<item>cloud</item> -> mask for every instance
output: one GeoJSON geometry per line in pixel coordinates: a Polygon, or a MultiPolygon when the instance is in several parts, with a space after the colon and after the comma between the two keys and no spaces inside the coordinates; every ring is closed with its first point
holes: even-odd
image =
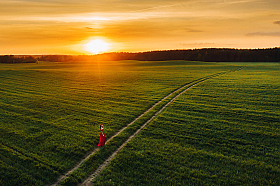
{"type": "Polygon", "coordinates": [[[181,43],[182,46],[193,46],[202,47],[211,46],[217,43],[211,42],[200,42],[198,43],[181,43]]]}
{"type": "Polygon", "coordinates": [[[267,36],[280,37],[280,32],[255,32],[251,33],[247,33],[246,36],[267,36]]]}
{"type": "Polygon", "coordinates": [[[272,23],[276,24],[279,24],[280,26],[280,21],[276,21],[272,23]]]}
{"type": "Polygon", "coordinates": [[[188,28],[184,29],[187,31],[185,32],[195,32],[193,33],[200,32],[204,32],[201,30],[194,29],[188,28]]]}

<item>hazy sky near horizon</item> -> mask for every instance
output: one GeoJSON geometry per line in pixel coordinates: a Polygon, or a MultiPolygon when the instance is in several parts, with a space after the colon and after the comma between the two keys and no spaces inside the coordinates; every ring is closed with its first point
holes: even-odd
{"type": "Polygon", "coordinates": [[[280,0],[274,0],[78,0],[1,0],[0,5],[0,54],[90,54],[82,47],[92,39],[102,39],[110,44],[110,51],[127,51],[131,52],[138,51],[197,48],[221,47],[228,48],[256,48],[279,47],[280,39],[280,0]]]}

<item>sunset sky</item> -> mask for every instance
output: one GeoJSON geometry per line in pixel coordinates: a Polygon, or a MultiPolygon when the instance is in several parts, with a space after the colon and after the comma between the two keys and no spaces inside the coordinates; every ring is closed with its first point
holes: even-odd
{"type": "Polygon", "coordinates": [[[280,43],[280,0],[78,0],[0,0],[0,54],[92,54],[86,47],[94,40],[103,41],[108,47],[109,52],[119,51],[130,52],[157,50],[200,48],[220,47],[229,48],[256,48],[279,47],[280,43]]]}

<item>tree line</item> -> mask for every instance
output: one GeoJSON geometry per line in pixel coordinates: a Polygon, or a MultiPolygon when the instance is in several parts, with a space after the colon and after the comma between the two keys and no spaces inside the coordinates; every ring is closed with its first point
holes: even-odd
{"type": "Polygon", "coordinates": [[[107,53],[95,55],[70,56],[64,55],[65,56],[57,55],[50,55],[42,56],[37,60],[42,61],[69,61],[108,60],[116,61],[119,60],[129,60],[152,61],[180,60],[198,61],[213,62],[280,62],[280,48],[256,49],[239,49],[217,48],[208,48],[204,49],[177,50],[153,51],[145,52],[131,53],[125,52],[121,52],[107,53]]]}
{"type": "Polygon", "coordinates": [[[9,62],[7,63],[16,62],[29,62],[44,61],[57,62],[80,61],[87,61],[108,60],[112,61],[123,60],[129,60],[152,61],[182,60],[196,61],[213,62],[280,62],[280,48],[254,49],[240,49],[218,48],[206,48],[204,49],[175,50],[156,51],[142,52],[135,53],[123,52],[119,52],[107,53],[95,55],[48,55],[32,56],[28,56],[17,58],[13,56],[0,56],[0,62],[9,62]]]}
{"type": "Polygon", "coordinates": [[[0,63],[37,63],[38,61],[35,57],[28,55],[30,56],[21,56],[7,55],[3,55],[5,56],[0,56],[0,63]]]}
{"type": "Polygon", "coordinates": [[[146,52],[138,53],[117,53],[101,54],[98,58],[104,57],[104,59],[123,60],[130,60],[153,61],[179,60],[201,61],[210,62],[280,62],[280,48],[262,49],[230,49],[210,48],[208,49],[203,49],[181,50],[157,51],[146,52]]]}

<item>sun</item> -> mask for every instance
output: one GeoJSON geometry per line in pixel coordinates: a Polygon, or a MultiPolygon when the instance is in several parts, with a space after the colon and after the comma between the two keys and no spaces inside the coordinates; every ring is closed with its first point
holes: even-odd
{"type": "Polygon", "coordinates": [[[110,44],[101,39],[93,39],[95,40],[90,40],[89,42],[84,45],[84,50],[85,50],[90,53],[93,54],[97,54],[101,53],[106,52],[110,49],[110,44]]]}

